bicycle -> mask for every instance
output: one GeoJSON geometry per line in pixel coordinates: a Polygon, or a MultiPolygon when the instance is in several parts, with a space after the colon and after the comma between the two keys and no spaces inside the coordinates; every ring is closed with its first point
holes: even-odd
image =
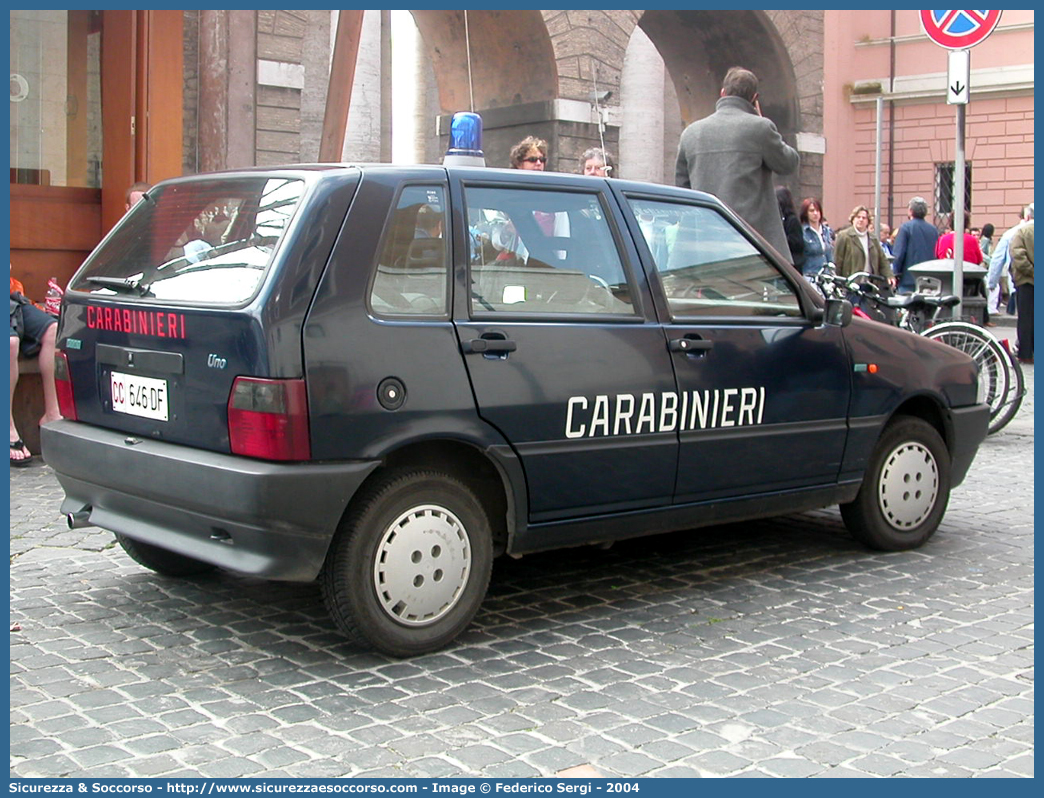
{"type": "Polygon", "coordinates": [[[827,297],[843,297],[852,302],[854,315],[892,325],[946,344],[969,354],[980,368],[980,378],[987,382],[986,401],[990,408],[989,435],[1000,431],[1014,418],[1020,408],[1026,391],[1022,369],[1006,340],[1001,340],[980,326],[960,320],[936,321],[939,311],[959,305],[960,299],[956,296],[935,296],[923,293],[892,295],[886,279],[861,271],[848,277],[837,276],[829,264],[812,277],[812,283],[827,297]]]}

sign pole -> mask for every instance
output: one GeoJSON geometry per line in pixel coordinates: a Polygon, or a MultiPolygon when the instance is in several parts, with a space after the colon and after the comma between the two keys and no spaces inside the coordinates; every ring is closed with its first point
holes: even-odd
{"type": "MultiPolygon", "coordinates": [[[[954,262],[952,292],[964,302],[963,279],[966,176],[965,161],[966,108],[970,97],[970,49],[950,50],[948,60],[947,103],[955,105],[956,128],[954,177],[953,182],[952,221],[954,233],[953,258],[954,262]]],[[[961,316],[961,304],[951,309],[953,319],[961,316]]]]}
{"type": "MultiPolygon", "coordinates": [[[[953,293],[960,298],[963,305],[963,275],[965,196],[965,128],[966,104],[957,104],[956,109],[956,147],[953,189],[954,196],[953,201],[954,212],[953,217],[954,238],[953,255],[954,262],[953,279],[953,293]]],[[[961,304],[952,307],[953,318],[959,318],[961,314],[961,304]]]]}

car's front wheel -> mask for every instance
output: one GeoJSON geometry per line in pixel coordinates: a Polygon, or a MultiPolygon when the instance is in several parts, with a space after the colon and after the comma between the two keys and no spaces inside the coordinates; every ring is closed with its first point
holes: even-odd
{"type": "Polygon", "coordinates": [[[951,486],[951,463],[949,453],[938,432],[924,420],[912,417],[899,417],[887,426],[874,451],[862,485],[854,501],[841,505],[842,518],[853,536],[871,548],[889,551],[907,550],[923,545],[936,531],[946,510],[951,486]]]}
{"type": "Polygon", "coordinates": [[[390,472],[365,489],[343,521],[329,552],[319,579],[325,603],[339,629],[355,641],[394,656],[409,656],[429,652],[445,646],[461,633],[472,620],[485,596],[492,568],[492,539],[487,513],[475,495],[461,480],[435,470],[408,469],[390,472]]]}

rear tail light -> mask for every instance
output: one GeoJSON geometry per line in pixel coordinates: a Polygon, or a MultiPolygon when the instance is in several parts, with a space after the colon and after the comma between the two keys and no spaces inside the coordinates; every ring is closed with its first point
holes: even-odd
{"type": "Polygon", "coordinates": [[[310,459],[309,427],[306,390],[304,381],[299,379],[285,380],[237,377],[233,384],[228,405],[228,422],[231,450],[234,454],[264,459],[289,461],[310,459]]]}
{"type": "Polygon", "coordinates": [[[66,419],[74,421],[78,420],[67,355],[62,351],[56,351],[54,357],[54,379],[57,399],[60,413],[66,419]]]}

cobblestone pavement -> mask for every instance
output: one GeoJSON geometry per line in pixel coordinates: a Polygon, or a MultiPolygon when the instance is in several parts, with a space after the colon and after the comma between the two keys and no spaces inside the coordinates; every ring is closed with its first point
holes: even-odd
{"type": "Polygon", "coordinates": [[[919,551],[887,554],[866,551],[844,533],[836,510],[621,543],[608,550],[585,549],[497,561],[490,594],[471,630],[445,652],[399,661],[352,649],[335,634],[314,585],[275,584],[224,574],[182,581],[155,576],[130,561],[99,529],[68,531],[57,513],[61,493],[50,469],[42,465],[11,473],[11,620],[22,628],[11,633],[11,775],[21,777],[385,777],[548,776],[586,764],[606,776],[1033,776],[1033,406],[1031,367],[1026,405],[1008,429],[988,439],[934,539],[919,551]]]}

